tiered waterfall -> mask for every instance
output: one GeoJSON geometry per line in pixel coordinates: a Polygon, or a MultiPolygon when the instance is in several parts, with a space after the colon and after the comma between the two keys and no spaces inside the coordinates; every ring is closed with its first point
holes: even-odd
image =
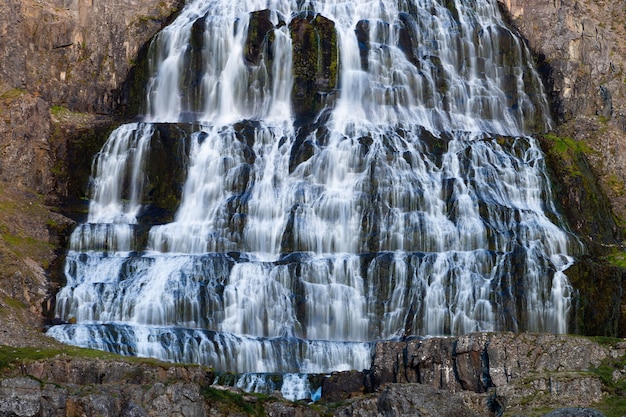
{"type": "Polygon", "coordinates": [[[572,263],[572,241],[555,210],[542,152],[532,134],[551,128],[543,88],[524,43],[503,23],[495,0],[240,0],[191,0],[172,24],[159,33],[151,43],[142,122],[119,126],[93,161],[89,216],[72,234],[65,270],[67,285],[56,295],[56,316],[71,323],[52,327],[47,333],[66,343],[177,362],[198,363],[234,373],[282,373],[293,379],[302,374],[369,368],[375,341],[402,337],[461,334],[474,331],[515,331],[566,332],[572,290],[564,272],[572,263]]]}

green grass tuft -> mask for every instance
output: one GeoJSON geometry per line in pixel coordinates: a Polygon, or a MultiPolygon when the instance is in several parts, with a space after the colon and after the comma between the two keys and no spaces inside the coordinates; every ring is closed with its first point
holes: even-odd
{"type": "Polygon", "coordinates": [[[610,264],[621,268],[625,268],[626,270],[626,252],[616,252],[611,254],[610,254],[604,258],[610,263],[610,264]]]}
{"type": "Polygon", "coordinates": [[[182,364],[175,364],[167,362],[163,362],[156,359],[124,356],[109,352],[72,346],[64,346],[57,348],[44,348],[16,347],[0,345],[0,371],[22,363],[46,359],[50,359],[60,355],[73,359],[96,359],[125,361],[127,362],[144,364],[166,368],[173,366],[179,366],[182,364]]]}
{"type": "Polygon", "coordinates": [[[545,138],[553,141],[553,149],[560,154],[568,152],[572,152],[576,154],[581,153],[589,154],[594,151],[584,142],[575,140],[570,137],[566,136],[558,136],[553,133],[546,133],[545,138]]]}
{"type": "Polygon", "coordinates": [[[6,91],[1,94],[0,95],[0,101],[10,102],[20,97],[26,93],[26,91],[22,89],[19,89],[15,88],[6,91]]]}
{"type": "Polygon", "coordinates": [[[253,402],[247,401],[242,394],[233,392],[228,390],[218,389],[208,386],[203,386],[201,393],[207,402],[212,403],[216,403],[224,405],[230,409],[235,409],[247,415],[260,417],[266,415],[265,411],[262,404],[262,400],[267,400],[269,397],[256,394],[245,394],[248,396],[253,396],[259,401],[253,402]]]}

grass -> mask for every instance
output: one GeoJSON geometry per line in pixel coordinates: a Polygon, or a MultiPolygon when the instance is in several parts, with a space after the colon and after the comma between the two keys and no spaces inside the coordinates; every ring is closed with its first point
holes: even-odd
{"type": "Polygon", "coordinates": [[[599,366],[590,370],[601,379],[603,385],[603,389],[608,395],[603,401],[593,406],[601,411],[608,417],[621,417],[626,415],[626,375],[623,373],[626,369],[626,355],[619,358],[611,358],[606,360],[599,366]],[[616,371],[620,372],[620,377],[615,379],[612,377],[616,371]]]}
{"type": "Polygon", "coordinates": [[[0,371],[5,370],[21,363],[34,361],[52,358],[59,355],[67,355],[72,357],[85,358],[118,359],[120,356],[105,352],[90,349],[86,349],[70,346],[62,348],[47,348],[15,347],[0,345],[0,371]]]}
{"type": "Polygon", "coordinates": [[[50,113],[55,116],[65,116],[71,114],[70,110],[63,106],[58,105],[54,105],[50,107],[50,113]]]}
{"type": "Polygon", "coordinates": [[[10,231],[7,226],[0,223],[0,238],[13,253],[20,258],[36,256],[38,259],[42,259],[46,256],[44,254],[53,250],[54,246],[46,241],[36,239],[32,237],[10,231]]]}
{"type": "Polygon", "coordinates": [[[564,171],[570,176],[574,178],[579,178],[583,176],[580,160],[585,155],[591,154],[594,152],[585,142],[575,140],[567,136],[559,136],[553,133],[548,133],[544,135],[546,142],[550,144],[550,148],[547,149],[547,153],[551,154],[559,160],[559,163],[564,171]]]}
{"type": "Polygon", "coordinates": [[[622,397],[610,396],[605,400],[601,403],[596,406],[597,409],[602,412],[608,417],[623,417],[626,413],[626,397],[622,397]]]}
{"type": "Polygon", "coordinates": [[[48,255],[54,248],[48,241],[46,236],[41,234],[40,229],[29,230],[29,225],[37,223],[35,219],[45,219],[48,215],[48,209],[42,202],[43,198],[33,193],[20,194],[8,190],[4,185],[0,183],[0,192],[3,196],[0,200],[0,238],[9,250],[20,258],[29,257],[40,260],[47,259],[48,255]]]}
{"type": "Polygon", "coordinates": [[[217,389],[210,386],[203,386],[201,393],[206,401],[213,404],[217,403],[231,410],[235,409],[249,416],[262,416],[266,415],[262,402],[269,399],[269,397],[258,394],[246,394],[247,397],[253,396],[260,400],[253,403],[246,399],[243,394],[237,393],[223,389],[217,389]]]}
{"type": "Polygon", "coordinates": [[[0,345],[0,374],[17,365],[34,361],[54,358],[60,355],[69,359],[97,359],[117,361],[123,361],[136,364],[143,364],[167,369],[179,366],[200,366],[194,365],[164,362],[151,358],[125,356],[100,350],[84,348],[67,345],[63,345],[56,348],[16,347],[0,345]]]}
{"type": "Polygon", "coordinates": [[[614,174],[610,174],[607,179],[606,181],[609,188],[614,194],[620,196],[624,195],[624,194],[626,187],[623,181],[614,174]]]}
{"type": "Polygon", "coordinates": [[[2,300],[7,306],[12,308],[15,309],[25,309],[29,307],[22,301],[14,298],[8,297],[2,300]]]}
{"type": "Polygon", "coordinates": [[[617,252],[610,254],[604,258],[611,264],[611,265],[626,269],[626,252],[621,251],[623,252],[617,252]]]}
{"type": "MultiPolygon", "coordinates": [[[[606,336],[582,336],[589,340],[600,345],[610,347],[612,348],[615,347],[616,343],[624,341],[622,340],[624,339],[614,337],[606,336]]],[[[575,337],[579,337],[581,336],[577,336],[575,337]]]]}
{"type": "Polygon", "coordinates": [[[14,100],[15,99],[20,97],[26,93],[26,91],[21,89],[14,88],[3,92],[0,96],[0,101],[9,102],[14,100]]]}
{"type": "Polygon", "coordinates": [[[594,151],[584,142],[575,140],[570,137],[566,136],[558,136],[553,133],[546,133],[545,138],[553,142],[553,148],[557,153],[561,154],[569,152],[574,152],[575,154],[582,153],[591,153],[594,151]]]}

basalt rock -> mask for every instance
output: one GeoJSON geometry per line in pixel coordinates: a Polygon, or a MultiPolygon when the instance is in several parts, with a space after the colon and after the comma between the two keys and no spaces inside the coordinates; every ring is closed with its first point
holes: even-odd
{"type": "Polygon", "coordinates": [[[306,120],[310,120],[317,116],[327,102],[327,96],[334,90],[338,83],[338,67],[339,63],[337,34],[332,21],[320,15],[306,13],[293,18],[289,26],[293,44],[293,69],[294,79],[292,95],[293,111],[295,117],[306,120]]]}
{"type": "Polygon", "coordinates": [[[187,172],[192,126],[185,124],[160,124],[155,126],[155,130],[151,142],[149,163],[146,169],[147,184],[144,189],[146,207],[142,213],[140,221],[144,218],[150,218],[149,224],[171,221],[179,204],[182,193],[182,179],[187,172]]]}
{"type": "Polygon", "coordinates": [[[33,190],[48,197],[52,203],[57,204],[76,188],[75,181],[89,177],[68,171],[69,164],[75,162],[71,155],[75,150],[90,165],[92,152],[72,149],[73,141],[102,123],[95,114],[113,114],[124,109],[122,85],[128,76],[140,49],[161,28],[167,23],[169,17],[183,5],[181,0],[150,0],[137,4],[123,0],[100,2],[77,0],[10,0],[0,3],[0,125],[0,148],[4,149],[0,156],[0,179],[33,190]],[[60,123],[55,114],[62,109],[91,114],[78,120],[73,116],[60,123]]]}
{"type": "MultiPolygon", "coordinates": [[[[251,13],[246,42],[245,61],[251,65],[259,65],[262,55],[265,54],[271,59],[272,43],[274,38],[273,31],[275,29],[274,25],[271,21],[271,11],[267,9],[251,13]]],[[[285,25],[285,21],[279,21],[278,27],[285,25]]]]}
{"type": "Polygon", "coordinates": [[[623,168],[626,161],[626,86],[623,75],[626,65],[626,44],[624,40],[624,22],[626,11],[621,2],[543,2],[535,0],[499,0],[505,13],[536,55],[557,124],[554,134],[541,137],[541,144],[546,154],[546,161],[552,173],[552,181],[561,209],[573,231],[579,235],[585,246],[585,253],[576,253],[580,261],[566,272],[575,290],[574,304],[577,310],[570,329],[586,334],[623,336],[626,316],[624,308],[624,269],[606,261],[606,256],[624,250],[626,207],[626,172],[623,168]]]}
{"type": "Polygon", "coordinates": [[[622,268],[611,265],[607,262],[597,262],[589,257],[585,257],[568,270],[568,276],[573,286],[576,290],[574,298],[575,313],[572,317],[571,327],[576,333],[581,334],[601,336],[621,335],[626,334],[626,313],[623,307],[626,303],[626,295],[623,289],[626,282],[626,271],[622,268]]]}
{"type": "Polygon", "coordinates": [[[626,112],[626,90],[621,73],[626,62],[624,58],[626,45],[623,41],[621,22],[624,15],[623,3],[615,2],[608,4],[600,4],[596,2],[567,2],[557,1],[548,3],[537,0],[500,0],[515,25],[526,39],[533,50],[539,53],[544,60],[543,70],[548,81],[548,86],[553,95],[556,115],[560,121],[565,121],[581,115],[596,115],[607,117],[622,115],[626,112]]]}
{"type": "Polygon", "coordinates": [[[621,345],[612,347],[599,345],[585,338],[543,334],[520,334],[506,333],[494,334],[478,333],[457,337],[383,342],[377,343],[371,368],[366,374],[366,385],[371,392],[391,383],[417,383],[454,393],[462,394],[474,404],[473,409],[478,412],[485,413],[507,410],[521,410],[522,405],[564,407],[573,405],[583,407],[596,403],[603,398],[601,379],[587,372],[609,358],[620,356],[626,352],[621,345]]]}
{"type": "Polygon", "coordinates": [[[333,414],[338,417],[376,417],[380,416],[407,417],[419,416],[440,417],[479,417],[485,415],[470,409],[459,396],[452,395],[448,392],[425,385],[415,384],[396,384],[387,386],[378,394],[356,399],[349,404],[341,407],[333,414]]]}
{"type": "Polygon", "coordinates": [[[365,392],[364,377],[363,372],[357,371],[349,371],[345,372],[335,372],[322,381],[322,400],[329,402],[337,402],[354,396],[361,395],[365,392]]]}
{"type": "MultiPolygon", "coordinates": [[[[285,401],[278,396],[263,397],[247,394],[231,387],[216,385],[216,374],[204,367],[139,362],[135,360],[71,358],[62,354],[50,359],[18,363],[5,370],[0,382],[0,413],[28,416],[76,416],[80,415],[129,416],[181,415],[186,416],[278,415],[289,416],[430,416],[466,416],[523,415],[537,409],[555,409],[552,415],[603,415],[591,408],[605,397],[605,387],[593,369],[612,360],[623,360],[626,344],[602,345],[585,338],[539,334],[478,333],[454,338],[378,342],[370,371],[335,372],[322,381],[322,401],[314,407],[285,401]],[[393,369],[389,374],[380,369],[393,369]]],[[[613,372],[613,381],[625,379],[624,371],[613,372]]]]}

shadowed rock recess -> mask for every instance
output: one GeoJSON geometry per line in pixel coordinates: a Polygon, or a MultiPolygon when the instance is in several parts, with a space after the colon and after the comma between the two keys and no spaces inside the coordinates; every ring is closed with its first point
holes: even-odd
{"type": "Polygon", "coordinates": [[[0,274],[0,318],[7,324],[0,334],[0,415],[13,416],[208,416],[267,415],[296,416],[533,416],[624,415],[626,342],[619,339],[574,337],[565,333],[618,337],[626,334],[623,282],[626,262],[623,247],[626,194],[623,169],[626,120],[623,6],[583,1],[567,4],[530,0],[420,1],[158,1],[10,0],[0,5],[0,274]]]}

